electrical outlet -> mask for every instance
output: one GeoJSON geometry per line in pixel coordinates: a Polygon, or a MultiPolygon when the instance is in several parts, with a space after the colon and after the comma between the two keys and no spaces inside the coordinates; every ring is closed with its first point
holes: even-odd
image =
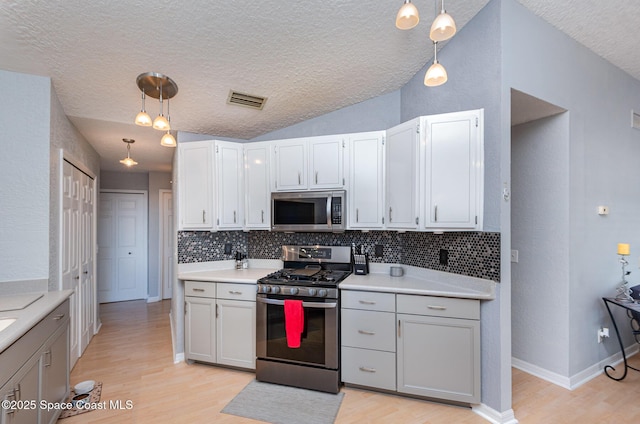
{"type": "Polygon", "coordinates": [[[609,213],[609,207],[607,206],[598,206],[598,214],[601,215],[608,215],[609,213]]]}
{"type": "Polygon", "coordinates": [[[224,248],[224,254],[227,255],[231,255],[232,253],[232,244],[230,243],[225,243],[224,248]]]}
{"type": "Polygon", "coordinates": [[[380,244],[376,244],[374,248],[374,251],[375,257],[379,258],[383,257],[384,253],[384,246],[380,244]]]}
{"type": "Polygon", "coordinates": [[[448,257],[449,251],[445,249],[440,249],[439,254],[439,263],[442,265],[448,265],[448,257]]]}
{"type": "Polygon", "coordinates": [[[598,343],[602,343],[602,339],[604,338],[608,338],[609,336],[609,330],[607,327],[603,327],[599,329],[598,330],[597,334],[598,338],[598,343]]]}

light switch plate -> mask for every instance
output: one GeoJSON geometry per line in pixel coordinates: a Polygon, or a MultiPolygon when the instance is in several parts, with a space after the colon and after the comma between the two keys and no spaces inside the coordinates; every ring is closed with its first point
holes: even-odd
{"type": "Polygon", "coordinates": [[[514,263],[518,263],[519,259],[519,251],[517,250],[511,250],[511,262],[514,263]]]}

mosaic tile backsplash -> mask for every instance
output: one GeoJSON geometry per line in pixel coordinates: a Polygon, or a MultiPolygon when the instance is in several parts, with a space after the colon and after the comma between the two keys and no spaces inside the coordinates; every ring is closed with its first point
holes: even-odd
{"type": "Polygon", "coordinates": [[[401,233],[382,231],[361,232],[357,231],[347,231],[343,233],[288,233],[261,231],[242,232],[238,231],[218,232],[184,231],[178,233],[178,263],[207,262],[234,258],[235,251],[239,251],[254,259],[280,259],[282,245],[340,245],[349,246],[353,243],[363,246],[363,251],[369,255],[370,262],[389,263],[397,263],[499,281],[500,277],[500,234],[491,232],[448,232],[441,234],[414,232],[401,233]],[[440,250],[447,250],[448,258],[447,266],[440,263],[440,250]],[[375,257],[375,245],[383,245],[383,257],[375,257]],[[224,246],[227,242],[232,245],[232,255],[224,255],[224,246]]]}

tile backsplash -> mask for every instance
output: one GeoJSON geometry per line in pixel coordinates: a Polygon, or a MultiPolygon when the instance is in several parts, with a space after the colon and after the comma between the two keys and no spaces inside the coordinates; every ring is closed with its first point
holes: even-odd
{"type": "Polygon", "coordinates": [[[178,263],[205,262],[232,259],[236,250],[247,254],[250,259],[280,259],[282,245],[339,245],[350,246],[352,242],[363,247],[363,251],[369,255],[370,262],[389,263],[397,263],[493,280],[499,283],[500,273],[500,234],[492,232],[447,232],[440,234],[417,232],[402,233],[386,231],[373,231],[369,232],[349,231],[342,233],[287,233],[263,231],[244,232],[240,231],[212,232],[200,231],[178,231],[178,263]],[[375,245],[383,245],[383,257],[375,257],[375,245]],[[440,263],[441,250],[445,250],[448,257],[446,266],[440,263]],[[226,242],[232,245],[232,255],[223,254],[226,242]]]}

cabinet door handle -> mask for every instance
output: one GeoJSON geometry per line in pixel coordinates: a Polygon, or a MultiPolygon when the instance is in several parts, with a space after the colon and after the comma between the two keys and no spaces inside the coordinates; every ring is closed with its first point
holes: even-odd
{"type": "Polygon", "coordinates": [[[204,292],[205,290],[201,288],[193,288],[192,291],[197,292],[204,292]]]}
{"type": "Polygon", "coordinates": [[[357,207],[356,212],[356,222],[359,222],[359,210],[357,207]]]}
{"type": "Polygon", "coordinates": [[[205,210],[203,210],[202,213],[202,221],[203,223],[207,222],[205,220],[205,210]]]}
{"type": "Polygon", "coordinates": [[[358,330],[358,333],[365,335],[375,335],[376,333],[371,331],[363,330],[358,330]]]}
{"type": "Polygon", "coordinates": [[[364,372],[375,373],[376,371],[376,369],[375,368],[365,367],[361,366],[360,368],[359,366],[359,370],[364,372]]]}
{"type": "Polygon", "coordinates": [[[79,280],[80,278],[79,274],[78,276],[74,277],[75,280],[79,280]]]}
{"type": "Polygon", "coordinates": [[[264,210],[261,210],[261,222],[264,223],[264,210]]]}
{"type": "Polygon", "coordinates": [[[217,319],[219,315],[219,306],[216,302],[215,315],[217,319]]]}
{"type": "Polygon", "coordinates": [[[55,321],[59,321],[66,315],[64,314],[59,314],[53,317],[54,322],[55,321]]]}
{"type": "Polygon", "coordinates": [[[318,184],[318,171],[316,171],[315,174],[315,184],[318,184]]]}
{"type": "Polygon", "coordinates": [[[433,310],[438,310],[443,311],[447,309],[445,306],[433,305],[427,305],[427,308],[433,310]]]}
{"type": "Polygon", "coordinates": [[[398,320],[398,331],[397,329],[398,334],[398,338],[402,337],[401,336],[401,322],[402,321],[398,320]]]}
{"type": "Polygon", "coordinates": [[[234,209],[233,214],[233,221],[235,225],[236,222],[236,212],[234,209]]]}
{"type": "Polygon", "coordinates": [[[301,174],[299,170],[298,172],[298,185],[302,184],[301,183],[301,174]]]}
{"type": "Polygon", "coordinates": [[[363,300],[359,300],[360,305],[361,304],[368,305],[374,305],[377,303],[374,301],[369,301],[363,300]]]}
{"type": "Polygon", "coordinates": [[[21,385],[19,382],[16,387],[14,389],[14,398],[19,401],[22,399],[21,396],[21,385]]]}
{"type": "Polygon", "coordinates": [[[389,207],[389,221],[391,224],[392,220],[392,207],[389,207]]]}
{"type": "Polygon", "coordinates": [[[242,295],[243,292],[239,291],[237,291],[229,290],[228,293],[234,295],[242,295]]]}
{"type": "Polygon", "coordinates": [[[437,204],[435,205],[434,206],[434,222],[437,222],[438,220],[438,208],[437,204]]]}
{"type": "MultiPolygon", "coordinates": [[[[15,388],[12,392],[7,394],[4,399],[5,400],[11,403],[8,405],[11,405],[16,399],[15,392],[15,388]]],[[[12,414],[16,412],[17,408],[13,408],[11,409],[6,409],[5,412],[7,414],[12,414]]]]}

